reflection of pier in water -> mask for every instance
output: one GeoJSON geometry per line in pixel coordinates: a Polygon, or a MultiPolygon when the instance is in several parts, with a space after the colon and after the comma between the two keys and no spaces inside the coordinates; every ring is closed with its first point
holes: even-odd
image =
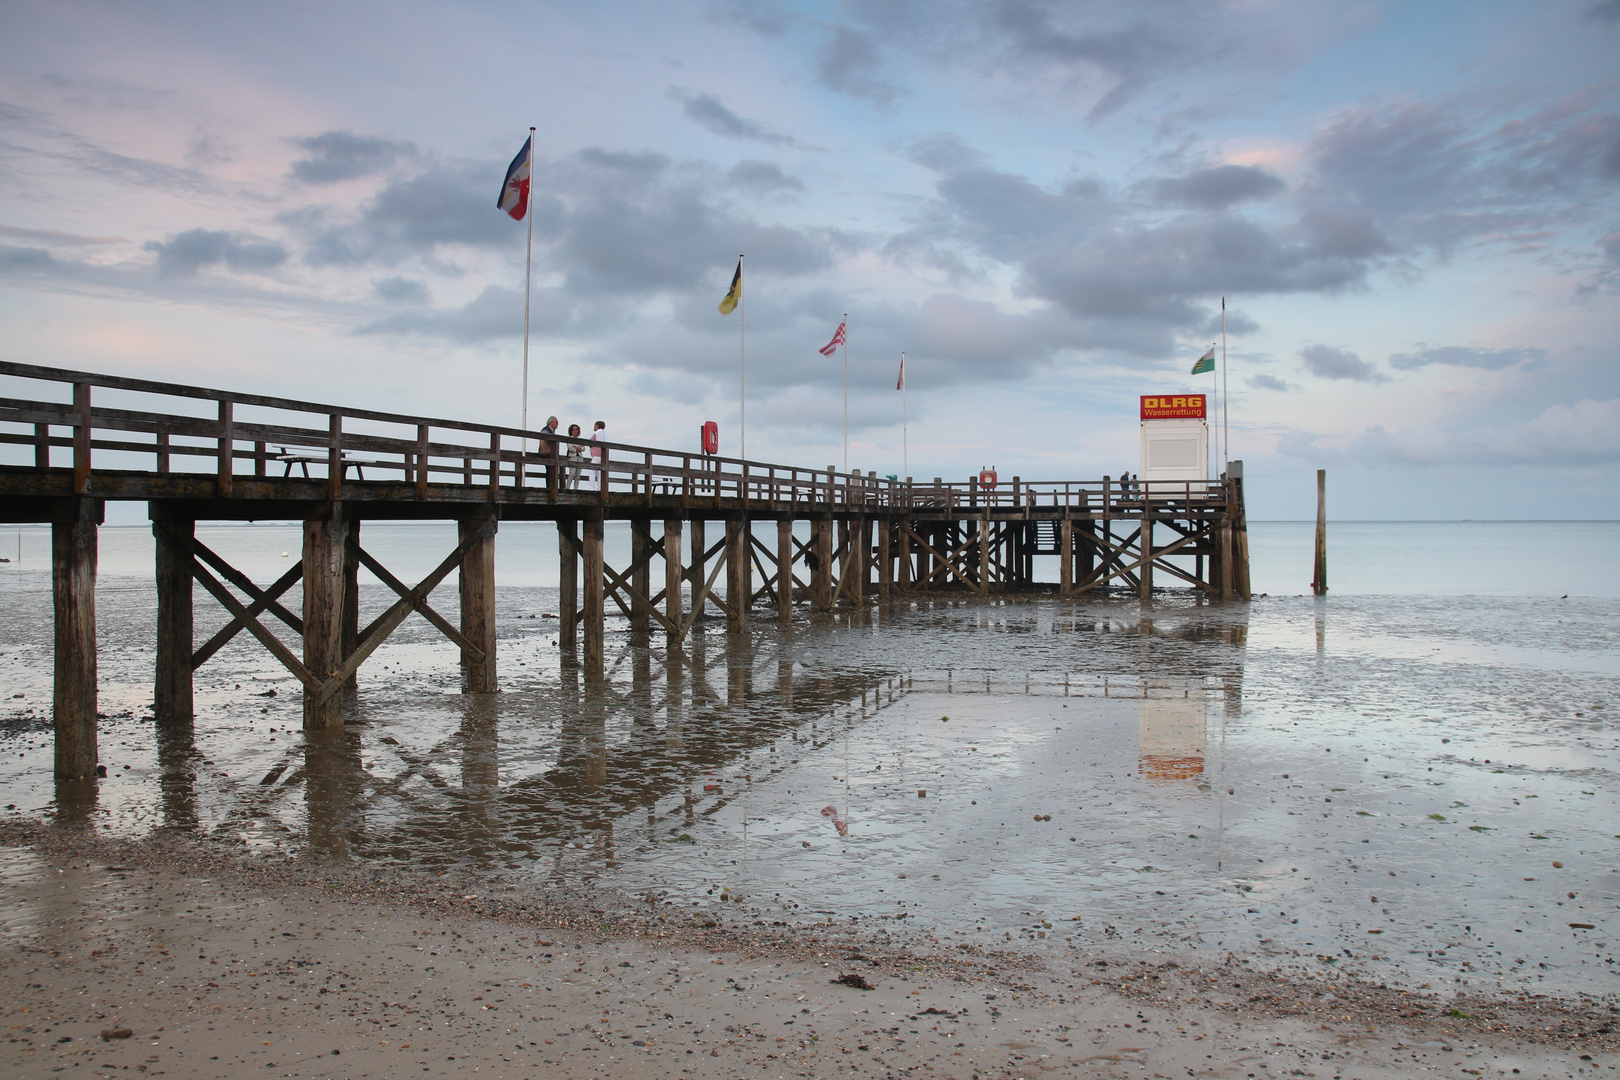
{"type": "Polygon", "coordinates": [[[349,725],[304,733],[302,745],[274,764],[258,783],[219,781],[190,745],[162,748],[160,812],[167,827],[197,828],[199,796],[233,802],[220,831],[254,846],[302,829],[311,852],[434,865],[467,862],[515,867],[572,843],[611,854],[617,833],[633,822],[646,837],[680,829],[718,810],[738,794],[737,783],[763,777],[832,739],[903,695],[905,679],[887,670],[807,670],[782,652],[755,649],[731,636],[720,654],[711,657],[706,634],[698,632],[681,649],[652,649],[642,640],[627,647],[629,680],[598,683],[582,678],[578,665],[564,661],[560,684],[548,682],[542,715],[516,696],[446,695],[433,701],[434,712],[460,717],[453,730],[413,747],[407,727],[387,723],[388,704],[373,708],[362,694],[349,725]]]}

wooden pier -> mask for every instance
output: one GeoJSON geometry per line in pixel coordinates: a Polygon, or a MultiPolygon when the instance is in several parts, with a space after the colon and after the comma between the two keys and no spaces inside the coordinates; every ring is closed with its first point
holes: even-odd
{"type": "Polygon", "coordinates": [[[192,674],[238,633],[250,633],[303,684],[305,728],[341,725],[343,696],[367,658],[414,612],[459,646],[465,690],[485,694],[497,690],[494,551],[502,521],[555,521],[560,559],[559,643],[590,679],[602,678],[608,603],[639,633],[661,633],[677,643],[711,610],[739,631],[761,605],[785,623],[800,604],[822,611],[948,590],[979,596],[1042,589],[1067,597],[1127,588],[1146,602],[1166,586],[1214,600],[1249,599],[1248,558],[1240,462],[1217,482],[1140,485],[1110,481],[910,482],[865,473],[796,467],[615,443],[587,443],[515,428],[410,416],[13,363],[0,363],[9,396],[0,397],[0,521],[52,524],[56,775],[67,780],[96,774],[95,578],[98,529],[106,500],[146,501],[156,541],[157,624],[154,711],[159,728],[186,728],[192,722],[192,674]],[[196,539],[196,521],[302,520],[302,558],[277,581],[263,588],[196,539]],[[361,525],[367,520],[456,520],[458,541],[430,575],[414,584],[402,581],[363,548],[361,525]],[[358,573],[362,565],[398,598],[364,628],[358,624],[358,573]],[[226,610],[230,621],[198,646],[193,619],[193,585],[199,585],[226,610]],[[629,565],[616,569],[604,561],[605,523],[630,523],[629,565]],[[428,603],[431,593],[455,571],[461,605],[454,621],[428,603]],[[1057,556],[1056,585],[1036,581],[1035,557],[1057,556]],[[303,645],[297,652],[266,626],[266,618],[281,621],[303,645]],[[582,463],[565,460],[575,442],[601,455],[582,463]],[[280,599],[301,582],[302,609],[290,610],[280,599]]]}

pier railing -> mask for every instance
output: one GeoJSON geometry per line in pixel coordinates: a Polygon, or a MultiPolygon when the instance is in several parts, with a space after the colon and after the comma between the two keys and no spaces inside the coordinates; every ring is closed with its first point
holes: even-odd
{"type": "Polygon", "coordinates": [[[0,361],[0,469],[71,472],[72,494],[98,495],[97,475],[213,477],[216,496],[231,497],[244,479],[299,478],[323,483],[327,497],[338,498],[346,485],[409,484],[418,500],[548,501],[589,506],[727,503],[774,508],[809,507],[896,512],[1008,511],[1067,508],[1096,512],[1158,504],[1222,504],[1227,494],[1222,482],[1023,481],[982,484],[977,479],[919,484],[859,471],[843,472],[540,433],[519,428],[392,413],[0,361]]]}

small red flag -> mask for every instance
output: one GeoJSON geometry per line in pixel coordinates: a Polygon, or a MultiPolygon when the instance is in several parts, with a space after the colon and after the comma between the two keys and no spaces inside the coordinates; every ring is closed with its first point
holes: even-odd
{"type": "Polygon", "coordinates": [[[819,350],[822,355],[831,357],[839,347],[846,344],[846,332],[847,322],[841,322],[830,342],[819,350]]]}

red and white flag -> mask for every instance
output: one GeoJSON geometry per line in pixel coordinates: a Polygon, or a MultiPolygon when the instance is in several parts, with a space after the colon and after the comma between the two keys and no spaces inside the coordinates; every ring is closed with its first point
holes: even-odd
{"type": "Polygon", "coordinates": [[[841,322],[830,342],[819,350],[822,355],[831,357],[839,347],[846,344],[846,332],[847,322],[841,322]]]}
{"type": "Polygon", "coordinates": [[[905,358],[903,353],[902,355],[896,387],[896,391],[903,390],[905,383],[905,358]]]}
{"type": "Polygon", "coordinates": [[[515,220],[522,220],[528,211],[532,166],[532,134],[512,162],[507,171],[497,206],[515,220]]]}

